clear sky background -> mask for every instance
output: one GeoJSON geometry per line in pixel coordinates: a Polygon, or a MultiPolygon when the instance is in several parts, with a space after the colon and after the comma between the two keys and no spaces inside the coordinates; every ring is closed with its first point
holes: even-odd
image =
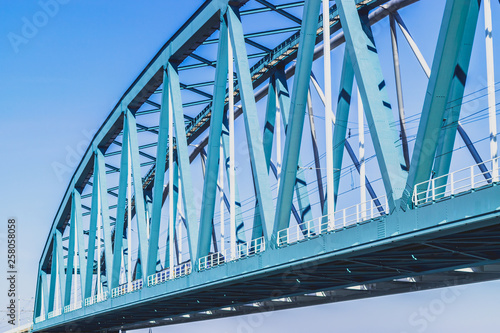
{"type": "MultiPolygon", "coordinates": [[[[9,329],[5,319],[6,286],[5,282],[5,226],[8,217],[15,217],[19,224],[20,279],[18,286],[24,311],[32,310],[38,261],[54,217],[73,173],[90,140],[125,91],[169,37],[181,26],[203,1],[199,0],[98,1],[69,0],[52,9],[52,15],[40,27],[25,31],[25,39],[12,44],[12,33],[21,36],[27,20],[32,22],[47,1],[0,0],[0,218],[1,222],[0,297],[0,331],[9,329]]],[[[496,331],[500,321],[500,281],[474,285],[340,303],[168,327],[171,333],[196,331],[215,332],[302,332],[306,331],[327,332],[456,332],[468,330],[489,332],[496,331]],[[426,308],[431,313],[427,317],[422,313],[426,308]]],[[[401,13],[430,63],[437,34],[431,20],[441,18],[444,0],[424,0],[401,13]]],[[[484,64],[483,52],[477,51],[473,56],[471,71],[479,72],[484,64]]],[[[477,74],[469,78],[478,90],[485,75],[477,74]]],[[[498,27],[499,5],[494,2],[494,24],[498,27]]],[[[471,136],[483,137],[481,130],[471,127],[471,136]]],[[[422,82],[423,77],[421,73],[406,80],[422,82]]],[[[422,99],[422,93],[409,96],[410,101],[422,99]]],[[[483,20],[480,16],[478,36],[482,36],[483,20]]],[[[31,320],[31,313],[26,312],[21,318],[31,320]]],[[[154,328],[155,332],[166,332],[168,328],[154,328]]],[[[418,110],[409,103],[410,113],[418,110]]],[[[320,71],[322,66],[315,64],[315,70],[320,71]]],[[[495,52],[500,52],[497,41],[495,52]]],[[[385,67],[393,66],[388,61],[385,67]]]]}

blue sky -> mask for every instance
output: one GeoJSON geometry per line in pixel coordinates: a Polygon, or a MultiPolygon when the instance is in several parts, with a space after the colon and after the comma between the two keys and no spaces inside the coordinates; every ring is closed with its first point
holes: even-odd
{"type": "MultiPolygon", "coordinates": [[[[34,295],[37,265],[51,224],[74,170],[90,140],[124,92],[165,42],[186,20],[203,1],[199,0],[179,1],[165,0],[133,1],[61,1],[57,7],[45,7],[51,14],[44,19],[39,14],[49,1],[16,1],[0,0],[0,11],[3,15],[0,21],[0,219],[5,222],[8,217],[15,217],[19,224],[20,279],[18,287],[26,310],[30,310],[30,300],[34,295]],[[39,26],[29,30],[26,23],[41,19],[39,26]],[[14,39],[24,34],[28,38],[14,39]]],[[[500,324],[498,299],[499,281],[462,287],[422,292],[276,312],[265,315],[207,321],[168,328],[169,332],[189,332],[202,329],[208,332],[274,332],[278,331],[301,332],[307,329],[322,332],[456,332],[471,328],[477,331],[491,331],[500,324]],[[434,315],[422,322],[421,308],[432,308],[434,315]],[[455,295],[452,302],[442,303],[443,292],[455,295]]],[[[424,0],[401,13],[430,64],[436,37],[436,22],[441,16],[444,0],[424,0]],[[422,26],[422,16],[430,22],[422,26]]],[[[417,68],[408,72],[405,84],[418,93],[408,95],[408,114],[417,113],[425,83],[423,74],[417,68]]],[[[483,53],[479,50],[473,54],[471,70],[475,75],[469,77],[471,92],[481,87],[483,53]]],[[[0,267],[0,309],[4,309],[5,263],[2,257],[0,267]]],[[[377,41],[379,47],[388,46],[387,22],[381,22],[384,33],[377,41]]],[[[402,57],[417,66],[400,35],[402,57]]],[[[470,126],[472,138],[480,139],[483,133],[470,126]]],[[[322,64],[316,63],[314,68],[321,80],[322,64]]],[[[0,312],[0,330],[8,329],[3,322],[4,312],[0,312]]],[[[493,3],[494,17],[499,17],[498,3],[493,3]]],[[[2,222],[2,252],[4,247],[5,228],[2,222]]],[[[338,54],[333,54],[332,60],[341,59],[338,54]]],[[[478,148],[486,153],[487,144],[478,148]]],[[[160,333],[167,328],[155,328],[160,333]]],[[[384,69],[393,65],[385,62],[384,69]]],[[[482,14],[478,26],[483,25],[482,14]]]]}

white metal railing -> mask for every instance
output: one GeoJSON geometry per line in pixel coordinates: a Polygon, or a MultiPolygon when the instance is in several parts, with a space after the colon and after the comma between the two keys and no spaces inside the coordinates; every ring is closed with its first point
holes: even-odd
{"type": "Polygon", "coordinates": [[[48,319],[49,319],[53,318],[62,314],[62,309],[60,308],[58,308],[48,313],[48,319]]]}
{"type": "Polygon", "coordinates": [[[495,170],[493,169],[498,163],[498,158],[470,166],[439,177],[434,178],[424,182],[415,185],[412,200],[415,207],[426,203],[435,201],[443,198],[448,197],[490,184],[493,181],[498,181],[498,179],[492,179],[493,175],[498,174],[498,166],[495,170]],[[487,171],[482,172],[479,165],[484,165],[487,171]]]}
{"type": "Polygon", "coordinates": [[[126,283],[117,287],[113,289],[112,290],[112,298],[118,297],[122,295],[136,291],[143,288],[143,281],[142,279],[138,279],[129,283],[126,283]]]}
{"type": "Polygon", "coordinates": [[[388,211],[388,204],[386,195],[366,202],[360,203],[321,217],[278,231],[277,242],[278,247],[284,246],[312,238],[325,233],[344,228],[344,227],[385,215],[388,211]]]}
{"type": "Polygon", "coordinates": [[[225,263],[226,261],[230,261],[229,256],[230,258],[230,249],[226,249],[223,251],[216,252],[208,255],[199,259],[199,271],[218,266],[225,263]]]}
{"type": "Polygon", "coordinates": [[[168,280],[182,277],[187,275],[191,273],[192,269],[191,262],[189,262],[173,267],[172,269],[168,268],[149,276],[147,280],[149,286],[153,286],[165,282],[168,280]]]}
{"type": "Polygon", "coordinates": [[[227,262],[242,259],[254,255],[261,253],[265,250],[265,241],[264,237],[260,237],[249,242],[243,244],[239,244],[236,249],[236,253],[231,253],[231,249],[227,249],[214,253],[208,255],[199,259],[199,271],[211,268],[216,267],[227,262]]]}
{"type": "Polygon", "coordinates": [[[260,253],[264,251],[265,249],[265,241],[264,237],[261,237],[245,243],[237,245],[237,258],[234,259],[240,259],[260,253]]]}
{"type": "Polygon", "coordinates": [[[45,316],[40,316],[35,318],[35,323],[39,323],[45,321],[45,316]]]}
{"type": "Polygon", "coordinates": [[[90,306],[97,303],[104,301],[108,299],[108,292],[106,291],[102,292],[104,293],[100,293],[92,296],[85,299],[85,301],[84,305],[86,306],[90,306]]]}
{"type": "Polygon", "coordinates": [[[64,307],[64,313],[67,313],[81,308],[82,307],[82,303],[80,302],[76,302],[78,303],[71,303],[71,304],[64,307]]]}

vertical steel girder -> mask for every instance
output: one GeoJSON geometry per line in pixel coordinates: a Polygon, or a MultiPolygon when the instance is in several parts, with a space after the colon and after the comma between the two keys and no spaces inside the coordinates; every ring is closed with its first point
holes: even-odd
{"type": "Polygon", "coordinates": [[[308,84],[311,73],[314,49],[316,36],[317,22],[320,8],[321,0],[305,0],[303,18],[301,28],[296,70],[294,80],[289,120],[285,144],[283,160],[283,164],[278,195],[276,212],[273,230],[273,236],[277,235],[278,231],[288,227],[290,218],[293,196],[297,173],[297,168],[299,157],[308,91],[308,84]]]}
{"type": "Polygon", "coordinates": [[[65,276],[64,272],[65,270],[63,257],[62,236],[60,229],[56,229],[53,235],[53,245],[50,286],[49,293],[49,297],[48,312],[54,311],[56,298],[56,290],[57,282],[59,282],[59,286],[60,296],[61,303],[63,303],[65,298],[65,276]]]}
{"type": "Polygon", "coordinates": [[[167,144],[169,149],[173,149],[173,144],[168,144],[169,116],[168,109],[169,93],[166,68],[163,68],[163,81],[162,98],[160,114],[158,140],[155,173],[153,191],[152,211],[150,232],[148,248],[148,257],[147,274],[148,276],[156,273],[156,264],[158,256],[158,248],[161,219],[161,213],[163,202],[164,181],[166,168],[167,144]]]}
{"type": "Polygon", "coordinates": [[[86,267],[85,246],[83,239],[83,231],[81,209],[81,193],[76,189],[74,189],[72,194],[70,227],[69,244],[68,248],[66,274],[65,294],[64,305],[69,305],[71,302],[71,295],[72,284],[78,282],[73,280],[73,270],[77,271],[77,267],[74,267],[74,259],[75,254],[78,254],[78,259],[80,270],[79,274],[80,276],[81,290],[80,290],[82,299],[84,299],[86,267]],[[76,249],[75,239],[77,239],[78,246],[76,249]]]}
{"type": "Polygon", "coordinates": [[[308,93],[307,101],[310,129],[313,152],[316,170],[315,170],[318,188],[318,194],[320,202],[320,207],[324,207],[325,200],[324,196],[324,192],[322,180],[322,176],[320,160],[316,134],[315,127],[314,116],[314,112],[312,104],[312,99],[310,91],[308,93]]]}
{"type": "MultiPolygon", "coordinates": [[[[299,168],[297,171],[295,185],[296,196],[298,200],[301,221],[297,221],[299,222],[312,220],[312,214],[311,207],[307,190],[307,183],[303,169],[299,168]]],[[[288,120],[290,112],[290,95],[286,79],[285,73],[283,68],[281,68],[276,71],[276,87],[278,95],[278,98],[281,110],[282,119],[285,130],[285,135],[287,135],[288,120]]],[[[297,167],[298,167],[302,164],[299,155],[297,167]]]]}
{"type": "MultiPolygon", "coordinates": [[[[343,63],[339,88],[339,94],[337,103],[337,107],[335,123],[333,134],[333,162],[334,184],[334,200],[336,205],[337,200],[341,173],[344,149],[346,142],[346,136],[349,113],[352,93],[354,78],[354,70],[349,52],[346,47],[344,54],[343,63]]],[[[323,215],[329,214],[327,207],[325,204],[323,215]]]]}
{"type": "MultiPolygon", "coordinates": [[[[238,186],[236,181],[233,185],[229,182],[227,184],[227,188],[231,190],[231,186],[234,186],[235,208],[236,239],[236,244],[246,243],[246,238],[244,230],[244,223],[242,217],[241,209],[241,205],[238,186]]],[[[223,152],[226,157],[225,162],[226,177],[229,181],[230,178],[229,171],[230,173],[229,164],[229,136],[228,121],[228,117],[223,117],[222,135],[221,139],[223,148],[223,152]]],[[[229,212],[230,209],[230,205],[224,193],[225,203],[229,212]]]]}
{"type": "MultiPolygon", "coordinates": [[[[273,145],[276,116],[276,106],[277,104],[276,95],[279,103],[284,127],[287,128],[290,108],[290,96],[283,67],[279,68],[273,75],[270,80],[266,112],[266,117],[264,129],[263,139],[267,171],[271,166],[274,176],[278,178],[277,170],[271,161],[271,156],[273,145]]],[[[304,221],[312,220],[312,213],[307,191],[307,185],[303,169],[297,170],[297,177],[295,187],[296,195],[298,200],[300,215],[296,210],[294,205],[292,205],[292,212],[298,224],[300,224],[304,221]]],[[[254,239],[261,236],[262,230],[260,216],[256,215],[254,218],[254,226],[252,238],[254,239]]],[[[301,165],[300,156],[298,165],[301,165]]],[[[257,200],[256,205],[259,204],[257,200]]],[[[281,152],[276,153],[281,154],[281,152]]]]}
{"type": "MultiPolygon", "coordinates": [[[[130,151],[131,157],[133,186],[135,197],[135,212],[138,235],[138,247],[139,251],[138,256],[138,260],[145,271],[147,271],[147,257],[148,245],[146,219],[145,203],[142,185],[141,169],[139,155],[139,147],[137,137],[137,132],[136,119],[128,109],[125,119],[128,124],[130,145],[130,151]]],[[[131,255],[129,248],[128,254],[131,255]]]]}
{"type": "Polygon", "coordinates": [[[477,0],[448,0],[446,4],[435,53],[429,82],[420,121],[405,190],[401,202],[401,209],[405,210],[411,203],[414,186],[429,179],[436,151],[443,118],[450,95],[451,83],[456,76],[465,86],[466,74],[463,69],[457,65],[463,43],[472,43],[475,29],[466,32],[467,20],[479,14],[472,8],[479,5],[477,0]],[[474,7],[471,2],[476,2],[474,7]]]}
{"type": "Polygon", "coordinates": [[[42,306],[44,310],[44,318],[46,318],[47,314],[48,305],[49,299],[47,291],[47,273],[40,269],[37,282],[35,298],[34,311],[34,318],[42,316],[42,306]]]}
{"type": "Polygon", "coordinates": [[[393,58],[394,71],[396,86],[397,98],[399,115],[400,129],[400,134],[403,151],[404,160],[406,169],[408,170],[410,163],[409,150],[407,137],[406,130],[405,119],[404,106],[403,91],[401,79],[399,56],[399,50],[397,38],[396,28],[396,24],[395,19],[393,15],[389,15],[390,23],[390,31],[392,44],[393,58]]]}
{"type": "MultiPolygon", "coordinates": [[[[457,61],[448,96],[441,129],[438,142],[432,174],[433,178],[439,178],[435,180],[436,194],[439,195],[444,192],[447,179],[445,175],[449,173],[453,149],[459,123],[460,114],[465,86],[472,50],[473,39],[477,24],[479,9],[479,5],[477,1],[471,1],[468,15],[465,21],[464,36],[461,43],[457,61]]],[[[460,133],[469,148],[470,139],[460,126],[460,133]]],[[[470,151],[477,163],[478,154],[474,149],[470,151]]],[[[485,165],[481,166],[485,169],[485,165]]]]}
{"type": "Polygon", "coordinates": [[[188,245],[190,252],[191,260],[193,263],[197,261],[198,235],[198,222],[196,219],[196,213],[193,198],[193,190],[187,141],[184,121],[179,78],[177,71],[169,61],[167,65],[168,83],[171,95],[173,113],[173,121],[176,140],[176,144],[177,160],[181,184],[183,205],[185,211],[188,245]]]}
{"type": "MultiPolygon", "coordinates": [[[[95,154],[94,181],[95,183],[97,175],[98,179],[98,190],[100,194],[100,203],[102,218],[102,223],[104,247],[104,251],[106,270],[105,276],[108,281],[111,280],[112,254],[111,228],[109,214],[109,206],[107,198],[108,198],[107,190],[106,171],[104,156],[100,149],[96,147],[95,154]]],[[[100,262],[100,252],[98,255],[100,262]]]]}
{"type": "MultiPolygon", "coordinates": [[[[177,230],[176,229],[177,213],[178,203],[179,183],[178,185],[179,179],[179,174],[178,165],[177,161],[173,161],[172,166],[173,164],[173,179],[168,181],[173,183],[173,194],[169,190],[169,195],[173,195],[173,203],[174,201],[173,210],[174,221],[173,226],[173,233],[174,237],[178,237],[176,235],[177,230]]],[[[172,263],[170,263],[170,255],[169,257],[170,246],[176,246],[177,239],[171,240],[169,236],[170,232],[168,230],[167,235],[166,245],[165,260],[165,268],[171,267],[172,263]]],[[[179,261],[179,254],[176,247],[175,249],[176,253],[177,261],[179,261]]],[[[158,245],[158,239],[156,243],[158,245]]],[[[149,241],[151,242],[151,237],[149,241]]],[[[151,273],[150,275],[155,273],[151,273]]],[[[173,143],[172,148],[173,150],[173,143]]],[[[158,248],[158,246],[155,247],[158,248]]]]}
{"type": "MultiPolygon", "coordinates": [[[[124,249],[123,242],[123,230],[125,219],[125,215],[126,205],[132,205],[132,198],[127,199],[127,180],[129,152],[131,161],[133,185],[135,197],[135,207],[139,244],[139,250],[138,259],[147,272],[147,253],[148,249],[146,223],[144,195],[143,194],[137,137],[137,130],[135,118],[128,109],[124,113],[124,118],[123,137],[120,170],[118,199],[117,208],[117,217],[115,227],[115,235],[113,257],[113,268],[111,276],[111,288],[116,288],[119,284],[119,277],[121,265],[122,253],[124,249]]],[[[87,271],[87,282],[89,279],[89,268],[87,271]]],[[[91,263],[87,262],[87,267],[90,268],[91,263]]],[[[126,254],[130,255],[130,249],[128,249],[126,254]]],[[[87,285],[87,290],[92,288],[87,285]]],[[[92,242],[92,237],[88,239],[92,242]]],[[[89,249],[91,248],[89,241],[89,249]]],[[[126,236],[131,238],[131,235],[126,236]]]]}
{"type": "MultiPolygon", "coordinates": [[[[275,75],[271,76],[268,88],[266,111],[264,125],[263,140],[265,159],[268,173],[271,160],[271,156],[273,144],[275,126],[276,116],[276,107],[277,103],[276,98],[276,84],[275,75]]],[[[254,217],[252,233],[252,240],[260,237],[263,235],[262,222],[259,214],[255,214],[254,217]]],[[[258,211],[259,202],[260,201],[256,200],[256,211],[258,211]]]]}
{"type": "MultiPolygon", "coordinates": [[[[206,161],[207,155],[205,150],[204,147],[200,153],[202,169],[203,177],[205,177],[206,173],[206,161]]],[[[213,247],[214,249],[214,253],[217,253],[218,251],[217,239],[214,226],[213,226],[211,234],[213,247]]],[[[230,204],[225,194],[222,190],[218,184],[218,189],[222,194],[224,203],[227,209],[230,210],[230,204]]],[[[212,224],[214,225],[214,219],[212,219],[212,224]]],[[[221,241],[222,243],[222,238],[221,241]]]]}
{"type": "Polygon", "coordinates": [[[198,241],[198,249],[197,258],[205,257],[210,251],[212,231],[217,189],[217,182],[218,166],[220,155],[220,140],[222,132],[222,126],[224,114],[224,109],[228,68],[228,51],[227,24],[225,18],[221,18],[220,29],[215,80],[209,132],[208,153],[204,181],[202,202],[198,241]]]}
{"type": "Polygon", "coordinates": [[[254,182],[257,194],[257,199],[260,203],[259,210],[256,214],[261,214],[261,218],[266,239],[270,242],[272,233],[272,223],[274,216],[273,202],[271,196],[267,170],[265,164],[265,158],[263,145],[258,136],[259,130],[259,124],[257,115],[257,111],[247,54],[241,21],[239,15],[238,8],[228,6],[227,14],[228,24],[234,55],[241,99],[244,120],[252,170],[253,170],[254,182]]]}
{"type": "Polygon", "coordinates": [[[397,147],[397,133],[391,127],[393,116],[386,89],[386,84],[382,73],[377,51],[367,17],[360,17],[354,0],[338,0],[337,3],[340,19],[346,39],[346,47],[351,57],[356,79],[362,99],[366,117],[384,184],[390,208],[395,208],[395,200],[399,199],[404,189],[404,184],[407,174],[402,168],[403,158],[401,151],[397,147]]]}
{"type": "MultiPolygon", "coordinates": [[[[264,151],[266,167],[268,172],[270,167],[272,150],[273,146],[275,126],[276,116],[276,108],[277,104],[276,97],[276,80],[275,75],[272,75],[269,82],[267,98],[266,111],[264,124],[263,139],[264,151]]],[[[259,214],[255,214],[254,217],[252,233],[252,239],[256,239],[262,236],[263,232],[262,227],[262,222],[259,214]]],[[[258,211],[259,202],[260,201],[256,200],[256,211],[258,211]]]]}

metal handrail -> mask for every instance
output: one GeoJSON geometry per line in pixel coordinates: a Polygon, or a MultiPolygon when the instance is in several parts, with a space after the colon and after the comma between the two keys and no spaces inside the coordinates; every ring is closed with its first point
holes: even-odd
{"type": "Polygon", "coordinates": [[[161,271],[147,277],[148,287],[151,286],[166,282],[168,280],[179,278],[187,275],[191,273],[192,269],[191,262],[185,263],[171,268],[167,268],[161,271]]]}
{"type": "Polygon", "coordinates": [[[118,297],[123,295],[129,293],[142,289],[143,285],[143,281],[142,279],[138,279],[138,280],[131,281],[112,289],[112,293],[111,294],[112,298],[118,297]]]}
{"type": "Polygon", "coordinates": [[[343,228],[350,225],[380,217],[387,214],[388,210],[388,203],[386,195],[369,201],[363,202],[343,209],[330,214],[325,215],[279,231],[277,237],[277,243],[278,247],[282,247],[288,245],[301,241],[313,238],[319,235],[343,228]]]}
{"type": "Polygon", "coordinates": [[[108,299],[108,293],[109,292],[105,291],[104,292],[94,295],[85,299],[85,306],[90,306],[97,303],[104,301],[108,299]]]}
{"type": "Polygon", "coordinates": [[[430,202],[432,202],[477,188],[487,185],[493,182],[498,182],[498,168],[494,169],[493,166],[498,165],[498,157],[481,163],[472,165],[438,177],[416,184],[413,191],[412,202],[415,207],[430,202]],[[484,166],[491,163],[492,177],[489,170],[481,171],[478,166],[484,166]]]}
{"type": "Polygon", "coordinates": [[[77,303],[71,303],[71,304],[64,307],[64,313],[66,313],[82,308],[82,304],[81,301],[77,303]]]}
{"type": "Polygon", "coordinates": [[[242,259],[261,253],[265,250],[265,241],[264,237],[260,237],[249,242],[243,244],[239,244],[236,248],[235,254],[231,252],[231,249],[227,249],[214,253],[208,255],[199,259],[199,267],[198,265],[200,271],[215,267],[231,261],[242,259]]]}

